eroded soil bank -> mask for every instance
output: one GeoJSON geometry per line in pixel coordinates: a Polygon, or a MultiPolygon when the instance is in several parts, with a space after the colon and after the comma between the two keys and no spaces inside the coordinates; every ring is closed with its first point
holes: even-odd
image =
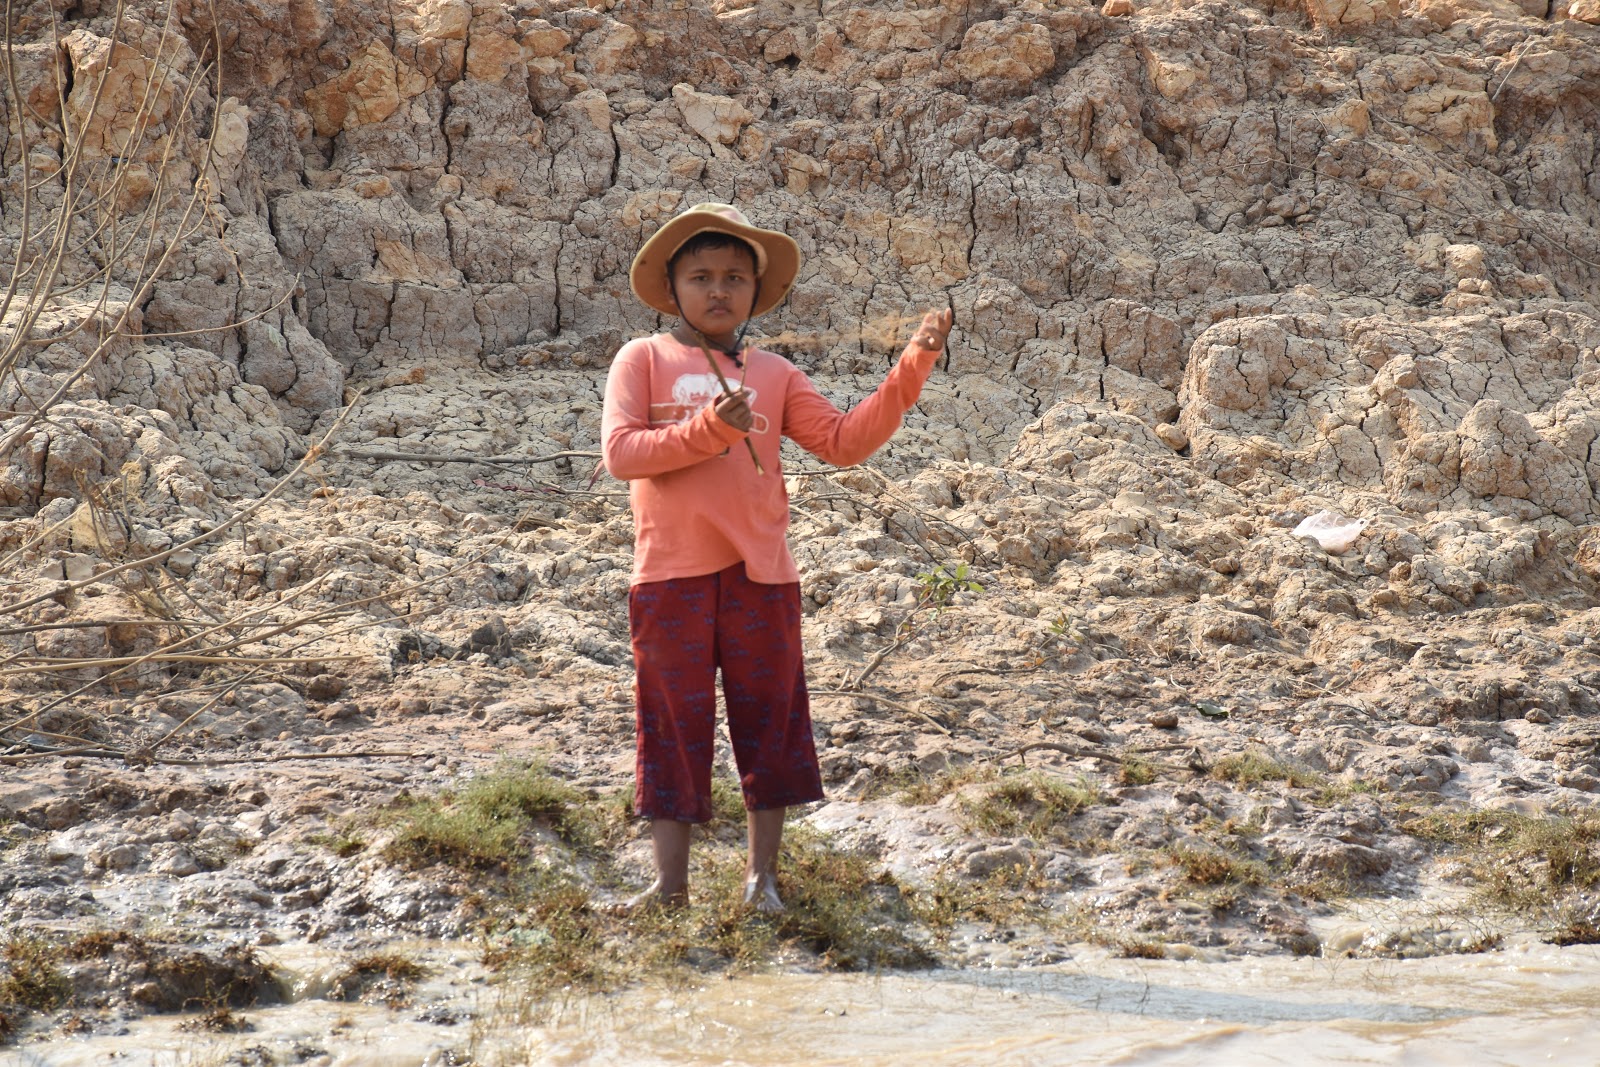
{"type": "Polygon", "coordinates": [[[1091,950],[1130,960],[1203,956],[1379,960],[1594,942],[1600,920],[1600,32],[1593,0],[1521,6],[1496,0],[1279,4],[723,4],[426,2],[73,8],[15,4],[0,242],[23,269],[3,317],[0,400],[0,1038],[28,1048],[71,1031],[110,1037],[152,1011],[230,1014],[283,996],[268,950],[307,942],[346,960],[327,995],[383,1003],[418,981],[393,946],[415,938],[474,941],[483,965],[533,991],[756,970],[1042,968],[1091,950]],[[794,232],[808,258],[791,301],[760,330],[844,406],[871,390],[918,308],[954,308],[952,349],[896,440],[864,466],[837,471],[785,454],[827,803],[795,815],[784,921],[749,920],[731,907],[741,829],[731,804],[698,845],[696,906],[685,916],[628,924],[603,907],[647,881],[647,846],[626,814],[632,731],[625,597],[633,533],[621,484],[592,476],[605,365],[621,341],[661,326],[627,297],[626,263],[662,219],[702,200],[737,201],[755,221],[794,232]],[[1325,511],[1362,523],[1352,544],[1328,549],[1300,525],[1325,511]]]}

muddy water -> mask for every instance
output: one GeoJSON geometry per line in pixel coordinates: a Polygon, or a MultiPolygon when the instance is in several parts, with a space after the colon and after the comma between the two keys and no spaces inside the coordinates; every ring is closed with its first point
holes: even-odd
{"type": "Polygon", "coordinates": [[[1600,947],[1527,944],[1491,954],[1397,961],[1343,960],[1136,961],[1111,958],[1086,947],[1073,962],[1038,969],[871,976],[777,974],[693,982],[536,1004],[506,986],[490,985],[463,947],[433,946],[420,951],[433,970],[410,1007],[397,1010],[316,999],[332,966],[309,949],[282,949],[279,962],[299,975],[303,1000],[283,1007],[245,1012],[253,1030],[226,1036],[181,1030],[185,1020],[168,1018],[131,1021],[124,1033],[29,1042],[0,1053],[0,1064],[51,1067],[304,1063],[359,1067],[417,1067],[470,1062],[482,1065],[547,1064],[725,1065],[852,1064],[930,1067],[1079,1064],[1154,1065],[1529,1065],[1592,1067],[1600,1063],[1600,947]]]}

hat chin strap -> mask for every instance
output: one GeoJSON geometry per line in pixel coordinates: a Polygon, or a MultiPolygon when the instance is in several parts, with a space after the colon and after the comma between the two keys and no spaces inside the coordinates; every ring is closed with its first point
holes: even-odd
{"type": "MultiPolygon", "coordinates": [[[[736,367],[744,368],[740,356],[743,350],[743,342],[751,322],[751,318],[747,318],[741,325],[731,349],[721,349],[711,343],[705,331],[692,322],[682,308],[681,302],[678,298],[674,281],[669,274],[668,281],[669,290],[681,321],[697,334],[706,344],[727,356],[732,360],[736,367]]],[[[757,277],[754,297],[752,301],[752,311],[760,298],[760,278],[757,277]]]]}

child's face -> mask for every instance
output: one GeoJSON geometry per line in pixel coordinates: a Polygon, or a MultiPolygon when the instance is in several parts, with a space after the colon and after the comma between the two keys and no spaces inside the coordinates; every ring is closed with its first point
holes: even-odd
{"type": "Polygon", "coordinates": [[[747,248],[736,246],[705,249],[684,254],[673,264],[672,277],[678,310],[691,325],[719,344],[731,344],[740,325],[750,316],[757,290],[754,258],[747,248]]]}

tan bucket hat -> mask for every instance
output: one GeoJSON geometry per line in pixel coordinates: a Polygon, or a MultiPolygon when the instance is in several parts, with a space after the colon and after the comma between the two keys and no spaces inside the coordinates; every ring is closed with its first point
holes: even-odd
{"type": "Polygon", "coordinates": [[[665,315],[676,316],[678,311],[672,300],[666,267],[674,253],[694,235],[708,231],[727,233],[747,241],[755,251],[759,290],[751,318],[770,311],[785,299],[796,278],[800,264],[800,251],[795,241],[782,232],[754,227],[737,208],[727,204],[709,202],[696,205],[674,217],[647,240],[633,260],[630,271],[630,283],[633,291],[643,303],[665,315]]]}

